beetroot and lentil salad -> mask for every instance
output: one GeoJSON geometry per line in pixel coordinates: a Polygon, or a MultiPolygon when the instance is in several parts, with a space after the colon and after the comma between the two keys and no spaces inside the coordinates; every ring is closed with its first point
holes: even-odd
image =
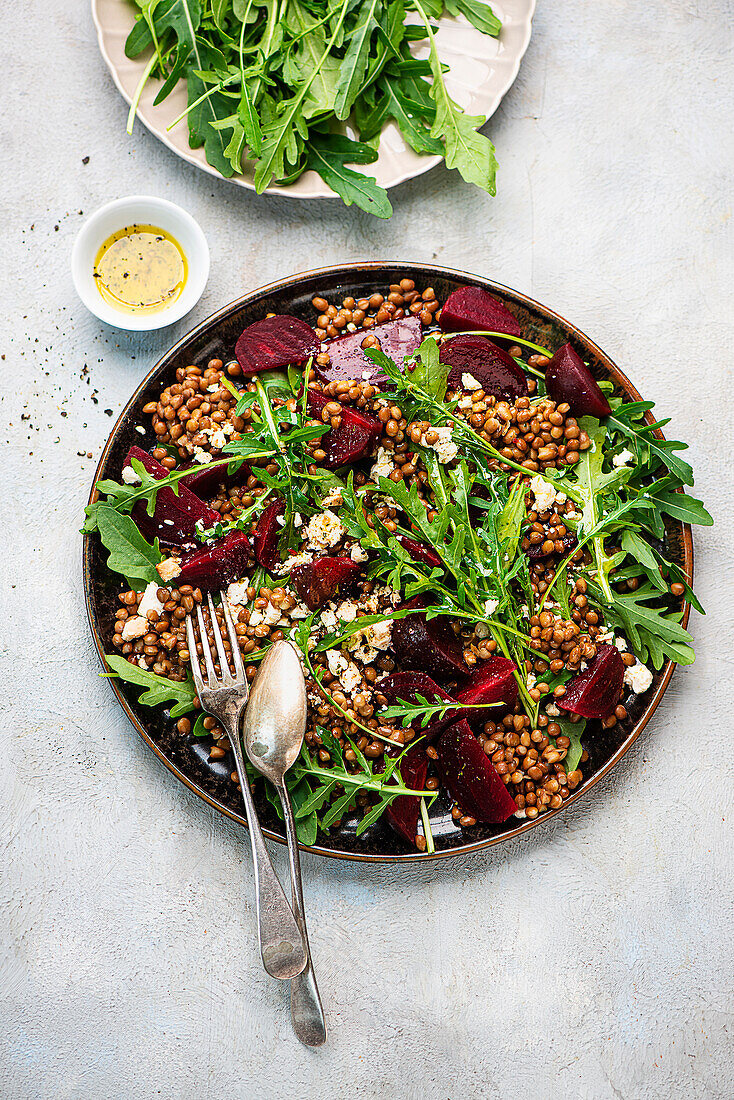
{"type": "Polygon", "coordinates": [[[85,525],[109,550],[108,567],[125,578],[107,665],[118,678],[144,688],[140,703],[167,707],[180,735],[208,738],[210,759],[225,760],[230,750],[225,732],[200,710],[192,682],[184,619],[207,591],[225,591],[250,679],[271,641],[290,637],[301,654],[310,704],[304,751],[288,776],[302,842],[310,844],[356,811],[358,836],[383,814],[408,846],[433,851],[428,806],[441,787],[448,792],[457,829],[540,815],[559,806],[582,781],[589,740],[626,717],[631,698],[646,693],[666,659],[688,665],[694,658],[690,636],[680,623],[682,598],[701,610],[682,570],[667,556],[665,520],[711,524],[703,504],[683,490],[694,482],[680,442],[659,440],[643,418],[653,403],[627,400],[593,375],[570,343],[551,351],[525,340],[515,315],[480,287],[461,288],[440,305],[433,291],[405,278],[381,293],[336,304],[314,297],[315,326],[293,316],[269,315],[245,328],[232,359],[177,369],[176,381],[145,407],[158,443],[151,453],[132,446],[116,481],[101,481],[85,525]]]}

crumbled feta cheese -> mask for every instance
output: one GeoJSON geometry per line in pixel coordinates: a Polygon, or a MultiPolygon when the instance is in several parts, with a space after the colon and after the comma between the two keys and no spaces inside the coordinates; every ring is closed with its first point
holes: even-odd
{"type": "Polygon", "coordinates": [[[255,608],[250,612],[249,622],[249,626],[254,627],[262,624],[264,617],[262,611],[259,609],[255,608]]]}
{"type": "Polygon", "coordinates": [[[354,543],[350,550],[350,557],[352,561],[359,563],[367,561],[369,556],[367,552],[363,549],[359,543],[354,543]]]}
{"type": "Polygon", "coordinates": [[[286,573],[290,572],[292,568],[298,565],[306,564],[313,560],[313,554],[308,552],[302,552],[302,553],[288,557],[278,568],[278,573],[286,573]]]}
{"type": "Polygon", "coordinates": [[[207,393],[214,393],[218,391],[220,387],[220,382],[216,382],[207,387],[207,393]]]}
{"type": "Polygon", "coordinates": [[[370,472],[370,477],[374,480],[380,477],[388,478],[394,467],[393,452],[381,446],[380,446],[377,453],[375,461],[370,472]]]}
{"type": "Polygon", "coordinates": [[[595,639],[595,644],[607,644],[612,642],[614,637],[613,632],[609,632],[603,633],[598,634],[595,639]]]}
{"type": "Polygon", "coordinates": [[[367,644],[376,649],[385,650],[389,648],[391,644],[391,638],[393,626],[393,620],[387,619],[382,622],[373,624],[367,628],[364,634],[367,644]]]}
{"type": "Polygon", "coordinates": [[[362,676],[356,665],[339,650],[327,650],[326,654],[328,666],[331,674],[339,680],[345,692],[350,694],[362,684],[362,676]]]}
{"type": "Polygon", "coordinates": [[[363,665],[368,665],[372,664],[377,656],[378,652],[377,650],[367,645],[363,645],[351,651],[353,657],[363,665]]]}
{"type": "Polygon", "coordinates": [[[310,613],[308,607],[300,601],[295,607],[288,612],[288,614],[291,620],[303,620],[309,617],[310,613]]]}
{"type": "Polygon", "coordinates": [[[321,614],[321,623],[330,633],[334,633],[338,628],[338,621],[335,612],[329,608],[323,608],[321,614]]]}
{"type": "Polygon", "coordinates": [[[445,464],[451,462],[457,457],[458,451],[458,447],[452,438],[452,426],[442,426],[431,429],[438,434],[438,439],[431,446],[436,452],[440,463],[445,464]]]}
{"type": "Polygon", "coordinates": [[[491,618],[497,609],[498,605],[498,600],[492,599],[486,599],[484,607],[484,611],[488,618],[491,618]]]}
{"type": "Polygon", "coordinates": [[[344,622],[352,622],[357,618],[358,604],[352,600],[345,600],[341,605],[336,608],[335,613],[338,619],[344,622]]]}
{"type": "Polygon", "coordinates": [[[211,453],[199,445],[195,446],[193,451],[194,457],[199,464],[208,464],[213,461],[213,457],[211,453]]]}
{"type": "Polygon", "coordinates": [[[550,703],[546,705],[545,710],[546,714],[551,717],[557,717],[560,715],[560,711],[558,707],[554,703],[550,703]]]}
{"type": "Polygon", "coordinates": [[[522,819],[526,817],[526,813],[525,809],[517,809],[513,815],[517,818],[522,819]]]}
{"type": "Polygon", "coordinates": [[[537,681],[537,677],[532,673],[528,673],[526,679],[526,686],[529,691],[536,687],[537,681]]]}
{"type": "Polygon", "coordinates": [[[337,507],[343,504],[343,499],[340,487],[338,486],[333,486],[324,497],[322,503],[326,507],[337,507]]]}
{"type": "Polygon", "coordinates": [[[178,562],[173,558],[167,558],[156,565],[156,569],[159,575],[164,582],[172,580],[180,574],[181,570],[178,562]]]}
{"type": "Polygon", "coordinates": [[[148,670],[149,666],[144,656],[140,656],[137,662],[139,667],[144,670],[148,670]]]}
{"type": "Polygon", "coordinates": [[[483,388],[481,383],[471,374],[466,372],[462,374],[461,383],[463,388],[471,391],[475,391],[483,388]]]}
{"type": "Polygon", "coordinates": [[[624,678],[624,682],[637,695],[644,693],[649,689],[653,681],[653,675],[646,665],[637,662],[633,665],[625,668],[624,678]]]}
{"type": "Polygon", "coordinates": [[[232,582],[227,589],[227,599],[230,604],[244,606],[250,602],[247,593],[248,583],[247,579],[242,581],[232,582]]]}
{"type": "Polygon", "coordinates": [[[580,521],[582,517],[581,513],[575,510],[570,511],[565,514],[565,518],[575,521],[580,521]]]}
{"type": "Polygon", "coordinates": [[[540,475],[536,475],[531,480],[529,486],[535,497],[535,507],[538,512],[543,512],[550,509],[556,499],[556,493],[554,487],[540,475]]]}
{"type": "Polygon", "coordinates": [[[139,615],[135,615],[125,621],[121,635],[123,642],[127,642],[135,640],[144,636],[148,631],[148,623],[146,619],[139,615]]]}
{"type": "Polygon", "coordinates": [[[316,550],[331,548],[338,544],[346,533],[346,529],[334,512],[327,510],[323,513],[314,515],[309,521],[306,531],[309,547],[316,550]]]}
{"type": "Polygon", "coordinates": [[[622,451],[612,456],[612,462],[613,466],[619,468],[625,466],[636,464],[636,455],[630,450],[625,447],[622,451]]]}
{"type": "Polygon", "coordinates": [[[300,513],[294,511],[293,516],[293,524],[295,528],[300,528],[303,523],[303,519],[300,513]]]}
{"type": "Polygon", "coordinates": [[[618,635],[614,640],[614,644],[617,649],[621,652],[626,651],[628,647],[626,639],[618,635]]]}
{"type": "Polygon", "coordinates": [[[136,485],[141,484],[141,479],[131,466],[125,466],[122,471],[121,477],[123,483],[130,485],[136,485]]]}
{"type": "Polygon", "coordinates": [[[276,624],[281,617],[281,609],[272,604],[269,602],[262,612],[262,621],[267,625],[271,626],[276,624]]]}
{"type": "Polygon", "coordinates": [[[146,428],[142,425],[137,425],[136,424],[135,429],[139,434],[144,435],[146,434],[146,428]]]}
{"type": "Polygon", "coordinates": [[[163,604],[158,597],[157,593],[159,586],[156,582],[150,582],[146,588],[138,608],[138,615],[146,619],[149,611],[155,611],[159,616],[163,608],[163,604]]]}
{"type": "Polygon", "coordinates": [[[467,411],[471,409],[473,404],[471,397],[466,395],[459,399],[458,404],[458,408],[463,411],[467,411]]]}

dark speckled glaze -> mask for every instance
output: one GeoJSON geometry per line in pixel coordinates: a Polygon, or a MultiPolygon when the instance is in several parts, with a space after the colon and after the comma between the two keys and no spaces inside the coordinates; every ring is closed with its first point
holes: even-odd
{"type": "MultiPolygon", "coordinates": [[[[412,277],[421,288],[432,284],[440,301],[459,286],[480,285],[507,304],[521,322],[524,337],[552,349],[569,341],[590,364],[597,379],[610,378],[633,400],[640,396],[615,364],[587,337],[557,314],[519,293],[485,279],[456,270],[429,265],[382,262],[362,262],[296,275],[247,294],[205,320],[167,352],[138,387],[120,416],[103,451],[93,483],[104,477],[119,478],[123,458],[132,443],[151,448],[155,440],[151,430],[146,438],[136,431],[136,425],[149,423],[141,408],[175,380],[176,368],[216,357],[228,361],[243,327],[270,312],[288,312],[314,322],[311,300],[316,294],[331,300],[348,295],[363,297],[403,277],[412,277]]],[[[654,687],[644,700],[635,700],[628,719],[605,731],[596,723],[586,743],[591,754],[584,782],[561,807],[532,821],[513,819],[503,825],[477,825],[468,829],[457,828],[451,818],[448,797],[438,797],[430,812],[436,845],[434,857],[410,849],[382,818],[359,839],[355,835],[357,816],[344,820],[342,826],[308,850],[333,857],[357,860],[398,862],[441,858],[457,852],[477,851],[518,835],[571,806],[602,778],[630,747],[654,713],[675,667],[669,661],[654,677],[654,687]]],[[[179,735],[166,711],[137,705],[135,689],[110,679],[109,684],[139,734],[174,775],[216,809],[245,825],[239,797],[229,778],[231,761],[208,761],[207,742],[179,735]]],[[[98,539],[85,536],[83,555],[85,593],[90,624],[100,659],[111,644],[117,593],[121,590],[117,576],[108,572],[98,539]]],[[[671,523],[668,529],[668,552],[692,579],[694,551],[689,527],[671,523]]],[[[259,807],[265,835],[284,843],[280,822],[262,795],[259,807]]],[[[684,626],[688,619],[689,605],[682,605],[684,626]]]]}

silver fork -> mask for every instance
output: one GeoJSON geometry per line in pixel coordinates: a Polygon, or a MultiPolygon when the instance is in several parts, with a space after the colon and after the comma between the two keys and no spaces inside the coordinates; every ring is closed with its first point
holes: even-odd
{"type": "Polygon", "coordinates": [[[307,965],[308,951],[301,931],[271,862],[260,827],[250,788],[239,734],[241,717],[248,701],[249,689],[233,620],[227,603],[226,594],[221,592],[222,608],[231,646],[235,675],[230,670],[211,595],[207,597],[220,668],[220,679],[217,678],[201,606],[197,604],[196,609],[201,647],[207,674],[206,683],[202,676],[197,649],[197,640],[191,613],[186,618],[187,639],[194,683],[203,710],[217,719],[228,734],[234,756],[246,811],[252,848],[256,890],[256,904],[260,950],[265,971],[277,979],[290,979],[301,973],[307,965]]]}

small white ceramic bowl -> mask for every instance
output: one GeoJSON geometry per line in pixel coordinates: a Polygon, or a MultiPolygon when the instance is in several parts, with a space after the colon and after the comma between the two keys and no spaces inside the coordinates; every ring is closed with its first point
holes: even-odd
{"type": "Polygon", "coordinates": [[[185,316],[196,304],[202,295],[208,279],[210,260],[206,238],[195,219],[179,206],[169,201],[151,196],[132,196],[115,200],[101,207],[85,221],[75,240],[71,257],[72,277],[77,291],[85,306],[102,321],[116,328],[137,331],[150,331],[167,326],[185,316]],[[181,296],[158,312],[147,314],[128,314],[116,309],[102,298],[93,275],[95,261],[99,248],[114,232],[134,224],[151,224],[171,234],[181,247],[187,259],[188,276],[181,296]]]}

